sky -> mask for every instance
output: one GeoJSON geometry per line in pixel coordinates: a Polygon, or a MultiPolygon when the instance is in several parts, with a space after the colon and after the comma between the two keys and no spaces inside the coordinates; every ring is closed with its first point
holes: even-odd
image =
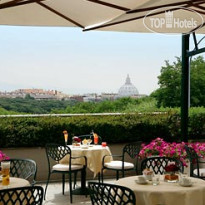
{"type": "Polygon", "coordinates": [[[174,61],[176,56],[181,56],[181,35],[146,34],[118,32],[102,32],[98,31],[82,32],[79,28],[51,27],[28,27],[0,26],[0,41],[0,57],[1,61],[0,66],[0,91],[10,91],[22,88],[41,88],[47,90],[57,90],[68,94],[103,93],[101,92],[116,93],[125,82],[127,74],[129,74],[131,81],[136,87],[140,94],[149,94],[158,88],[158,77],[160,74],[161,67],[165,65],[165,60],[169,60],[170,64],[174,61]]]}

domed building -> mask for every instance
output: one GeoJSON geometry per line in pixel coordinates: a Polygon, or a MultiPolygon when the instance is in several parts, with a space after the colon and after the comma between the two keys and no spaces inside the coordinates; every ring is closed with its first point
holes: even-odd
{"type": "Polygon", "coordinates": [[[121,86],[118,92],[118,98],[121,97],[125,97],[138,96],[139,94],[138,90],[137,89],[131,82],[129,75],[127,75],[126,81],[124,85],[121,86]]]}

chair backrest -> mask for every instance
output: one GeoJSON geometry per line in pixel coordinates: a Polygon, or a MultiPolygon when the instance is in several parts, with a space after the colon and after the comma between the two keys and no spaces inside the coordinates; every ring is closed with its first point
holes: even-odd
{"type": "MultiPolygon", "coordinates": [[[[59,144],[49,143],[51,144],[46,144],[45,149],[46,147],[46,153],[49,164],[50,166],[50,159],[55,160],[58,164],[60,160],[68,154],[71,159],[71,149],[67,146],[63,146],[59,144]]],[[[69,159],[70,163],[72,161],[69,159]]]]}
{"type": "Polygon", "coordinates": [[[0,204],[3,205],[20,205],[24,204],[29,205],[42,205],[43,199],[43,194],[44,192],[42,187],[40,186],[29,186],[25,187],[13,188],[5,189],[1,189],[0,192],[0,204]]]}
{"type": "Polygon", "coordinates": [[[6,161],[10,161],[10,176],[15,177],[17,177],[29,180],[32,183],[30,184],[34,184],[35,182],[37,170],[37,166],[35,161],[30,159],[28,159],[12,158],[6,161]]]}
{"type": "Polygon", "coordinates": [[[134,192],[130,189],[129,188],[117,185],[104,183],[93,182],[89,182],[88,184],[89,188],[90,196],[92,204],[93,205],[129,205],[134,205],[136,204],[136,200],[134,192]]]}
{"type": "Polygon", "coordinates": [[[126,152],[130,157],[134,159],[135,157],[136,159],[140,151],[142,142],[140,140],[139,142],[131,143],[124,146],[123,151],[123,156],[124,156],[126,152]]]}
{"type": "Polygon", "coordinates": [[[197,176],[200,177],[199,168],[199,157],[196,152],[193,148],[189,147],[186,145],[184,147],[186,151],[187,155],[188,159],[189,157],[190,165],[190,176],[193,176],[194,167],[196,167],[197,171],[197,176]]]}
{"type": "Polygon", "coordinates": [[[166,157],[151,157],[147,158],[143,160],[142,159],[141,166],[141,172],[146,168],[148,168],[154,171],[155,174],[164,174],[164,168],[171,162],[175,162],[175,163],[179,168],[179,170],[182,174],[184,170],[184,168],[183,163],[179,160],[174,158],[166,157]]]}
{"type": "MultiPolygon", "coordinates": [[[[84,135],[76,136],[78,137],[82,140],[81,141],[85,139],[92,139],[92,143],[90,144],[94,144],[94,139],[93,134],[88,134],[84,135]]],[[[102,139],[98,134],[98,144],[101,144],[102,143],[102,139]]]]}

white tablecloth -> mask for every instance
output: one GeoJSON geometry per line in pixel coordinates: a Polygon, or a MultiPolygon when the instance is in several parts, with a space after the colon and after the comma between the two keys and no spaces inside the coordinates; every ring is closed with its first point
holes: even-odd
{"type": "MultiPolygon", "coordinates": [[[[20,178],[10,177],[10,182],[9,186],[2,186],[1,181],[0,184],[0,191],[1,189],[14,188],[26,186],[30,186],[29,180],[28,182],[27,180],[20,178]]],[[[1,203],[1,198],[0,200],[0,205],[3,205],[2,201],[1,203]]],[[[8,205],[12,204],[10,203],[6,204],[8,205]]],[[[8,197],[8,195],[4,196],[7,197],[8,197]]],[[[12,197],[16,197],[15,195],[12,197]]],[[[4,199],[7,200],[7,198],[4,199]]],[[[26,201],[25,204],[26,205],[26,201]]]]}
{"type": "Polygon", "coordinates": [[[163,176],[161,176],[160,183],[159,185],[155,186],[153,186],[151,182],[145,185],[141,185],[137,184],[135,180],[137,180],[138,176],[133,176],[135,177],[129,177],[123,178],[117,181],[115,184],[127,187],[134,191],[136,197],[137,205],[159,205],[157,204],[164,205],[205,205],[205,181],[200,179],[192,178],[191,178],[193,182],[193,186],[189,187],[183,187],[181,186],[177,183],[172,183],[164,182],[163,180],[163,176]]]}
{"type": "MultiPolygon", "coordinates": [[[[93,145],[87,149],[83,149],[82,147],[75,147],[71,145],[68,146],[71,148],[72,154],[73,157],[82,156],[86,156],[87,158],[87,167],[94,173],[94,177],[99,173],[101,172],[102,164],[102,160],[105,155],[111,155],[111,152],[108,146],[104,147],[103,147],[100,145],[93,145]]],[[[72,163],[75,164],[83,164],[85,159],[81,158],[80,159],[72,160],[72,163]]],[[[68,162],[68,156],[66,156],[59,162],[63,164],[69,163],[68,162]]],[[[112,159],[112,157],[106,157],[106,161],[104,162],[110,162],[112,159]]]]}
{"type": "Polygon", "coordinates": [[[14,188],[26,186],[30,186],[29,180],[28,182],[27,180],[21,178],[11,177],[10,178],[10,183],[8,187],[7,186],[3,186],[1,182],[0,183],[0,191],[1,189],[10,188],[14,188]]]}

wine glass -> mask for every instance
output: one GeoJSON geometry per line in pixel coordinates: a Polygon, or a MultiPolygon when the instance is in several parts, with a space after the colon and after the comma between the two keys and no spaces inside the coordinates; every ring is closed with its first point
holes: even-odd
{"type": "Polygon", "coordinates": [[[87,140],[89,147],[92,142],[92,139],[89,139],[87,140]]]}

